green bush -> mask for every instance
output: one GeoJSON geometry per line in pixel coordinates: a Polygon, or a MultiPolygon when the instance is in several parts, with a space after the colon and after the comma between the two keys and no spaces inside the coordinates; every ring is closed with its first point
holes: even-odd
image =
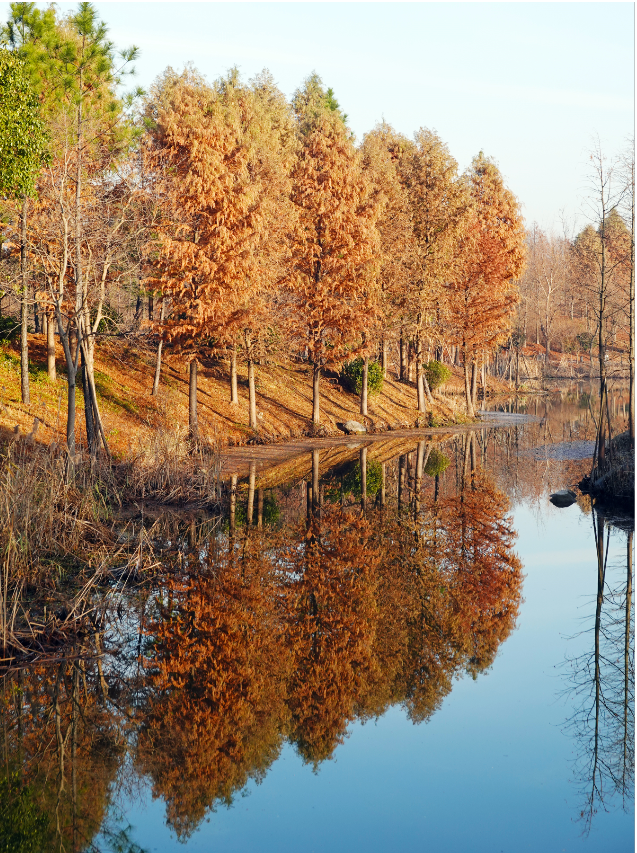
{"type": "MultiPolygon", "coordinates": [[[[360,357],[345,364],[341,372],[341,379],[348,388],[354,393],[360,395],[362,388],[362,380],[364,360],[360,357]]],[[[368,394],[373,395],[381,392],[383,385],[383,374],[381,365],[376,361],[370,360],[368,366],[368,394]]]]}
{"type": "MultiPolygon", "coordinates": [[[[352,494],[355,499],[360,499],[362,495],[362,488],[361,467],[359,462],[350,463],[349,469],[343,478],[343,490],[345,494],[352,494]]],[[[382,466],[379,462],[373,461],[368,461],[366,468],[366,497],[374,497],[381,487],[382,483],[382,466]]]]}
{"type": "Polygon", "coordinates": [[[433,391],[445,384],[448,381],[452,374],[448,367],[441,363],[435,360],[431,360],[424,367],[425,374],[429,387],[433,391]]]}
{"type": "Polygon", "coordinates": [[[11,341],[17,338],[20,333],[20,322],[10,317],[4,316],[0,316],[0,339],[7,341],[11,341]]]}
{"type": "Polygon", "coordinates": [[[424,471],[429,476],[434,477],[444,472],[450,463],[450,459],[434,447],[430,452],[424,471]]]}

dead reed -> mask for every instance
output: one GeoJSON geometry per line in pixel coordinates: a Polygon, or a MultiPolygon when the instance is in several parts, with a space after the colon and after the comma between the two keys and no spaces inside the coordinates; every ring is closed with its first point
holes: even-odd
{"type": "Polygon", "coordinates": [[[179,426],[172,429],[161,426],[156,428],[131,460],[118,466],[116,473],[120,498],[123,503],[142,500],[165,504],[194,504],[200,506],[212,506],[218,502],[220,492],[219,485],[220,458],[216,438],[203,435],[195,444],[190,440],[185,429],[179,426]]]}

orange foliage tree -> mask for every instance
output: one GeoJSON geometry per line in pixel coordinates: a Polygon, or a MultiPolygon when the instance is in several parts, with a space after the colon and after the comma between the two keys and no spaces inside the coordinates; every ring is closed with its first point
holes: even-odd
{"type": "Polygon", "coordinates": [[[338,365],[352,355],[361,338],[372,326],[376,309],[373,295],[374,259],[378,244],[378,236],[375,228],[376,210],[356,152],[342,116],[319,86],[316,90],[309,86],[304,104],[299,107],[299,151],[292,175],[292,197],[297,217],[292,237],[292,256],[289,283],[289,317],[292,334],[306,348],[313,371],[313,424],[318,425],[320,417],[319,397],[321,368],[328,364],[338,365]]]}
{"type": "Polygon", "coordinates": [[[164,599],[158,602],[158,616],[147,626],[153,650],[146,664],[152,687],[143,715],[136,757],[138,769],[152,778],[154,796],[162,796],[167,802],[167,819],[180,837],[187,837],[217,801],[228,803],[249,778],[259,777],[279,753],[286,716],[284,687],[290,660],[280,619],[276,617],[276,596],[272,584],[272,566],[255,551],[245,552],[241,560],[230,550],[216,552],[210,543],[210,553],[191,578],[168,580],[164,599]]]}
{"type": "Polygon", "coordinates": [[[305,543],[288,551],[283,558],[291,576],[299,578],[290,582],[287,593],[290,647],[294,650],[296,664],[289,685],[288,704],[292,719],[291,738],[304,760],[315,764],[331,756],[337,744],[342,741],[347,724],[354,716],[357,699],[374,665],[372,650],[376,617],[375,585],[378,553],[372,542],[373,527],[364,519],[345,514],[335,507],[323,511],[321,519],[311,518],[306,530],[305,543]]]}
{"type": "Polygon", "coordinates": [[[467,413],[473,417],[475,412],[477,358],[480,351],[492,349],[507,339],[519,297],[516,281],[522,273],[525,260],[525,238],[522,219],[517,201],[513,195],[505,186],[500,172],[492,161],[480,153],[474,160],[466,177],[471,203],[468,219],[461,232],[456,252],[455,267],[451,275],[443,284],[446,297],[446,313],[452,340],[462,348],[464,366],[467,413]]]}
{"type": "MultiPolygon", "coordinates": [[[[268,281],[268,272],[274,265],[264,262],[266,229],[278,208],[272,199],[281,193],[280,170],[264,154],[264,111],[268,100],[240,85],[234,72],[211,88],[191,69],[178,76],[170,68],[155,86],[147,111],[153,123],[147,155],[155,178],[151,189],[161,201],[164,214],[158,226],[157,243],[148,247],[152,271],[147,284],[171,300],[172,313],[163,322],[162,335],[188,355],[190,363],[190,433],[197,437],[197,356],[204,347],[220,348],[233,341],[238,332],[251,328],[249,316],[268,281]]],[[[271,123],[268,132],[273,145],[285,132],[271,123]]],[[[256,428],[256,408],[251,400],[251,427],[256,428]]]]}

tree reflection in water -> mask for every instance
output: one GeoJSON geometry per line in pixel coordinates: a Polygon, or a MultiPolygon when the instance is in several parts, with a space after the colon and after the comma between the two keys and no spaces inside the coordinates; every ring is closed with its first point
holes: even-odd
{"type": "MultiPolygon", "coordinates": [[[[163,569],[151,588],[141,586],[120,618],[114,608],[108,630],[128,631],[116,658],[102,658],[103,626],[70,661],[5,675],[2,711],[4,765],[23,774],[17,787],[28,785],[51,849],[84,850],[106,835],[104,816],[112,806],[115,778],[133,787],[148,778],[154,796],[165,800],[168,823],[185,840],[217,804],[228,804],[250,779],[260,781],[287,741],[314,767],[333,756],[351,721],[378,717],[392,705],[401,704],[415,723],[430,718],[464,672],[475,676],[493,663],[499,647],[514,627],[520,601],[521,566],[513,551],[514,534],[505,496],[478,464],[473,434],[466,434],[461,445],[456,491],[440,487],[440,475],[450,461],[427,441],[379,464],[362,448],[356,464],[338,474],[322,471],[319,451],[312,453],[310,474],[303,487],[302,521],[261,489],[252,470],[245,485],[231,480],[229,520],[219,525],[166,518],[153,527],[153,537],[162,554],[163,569]]],[[[116,826],[121,849],[134,849],[116,826]]]]}
{"type": "Polygon", "coordinates": [[[632,606],[633,568],[632,563],[633,519],[626,519],[623,530],[593,510],[592,518],[597,558],[597,587],[593,625],[585,632],[591,636],[590,650],[567,661],[569,672],[566,694],[575,698],[575,711],[567,721],[566,728],[578,746],[574,766],[574,778],[582,803],[579,814],[585,835],[590,832],[593,818],[600,808],[607,811],[619,798],[624,809],[631,808],[634,796],[634,651],[632,644],[634,633],[634,615],[632,606]],[[611,537],[626,537],[625,564],[608,565],[611,537]]]}

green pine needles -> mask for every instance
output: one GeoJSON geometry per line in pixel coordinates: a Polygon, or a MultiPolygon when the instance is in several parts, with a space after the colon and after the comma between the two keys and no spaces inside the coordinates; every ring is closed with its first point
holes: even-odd
{"type": "Polygon", "coordinates": [[[35,183],[40,167],[45,159],[47,137],[40,113],[38,98],[31,85],[22,60],[14,53],[6,49],[0,49],[0,195],[15,197],[32,196],[35,191],[35,183]]]}

